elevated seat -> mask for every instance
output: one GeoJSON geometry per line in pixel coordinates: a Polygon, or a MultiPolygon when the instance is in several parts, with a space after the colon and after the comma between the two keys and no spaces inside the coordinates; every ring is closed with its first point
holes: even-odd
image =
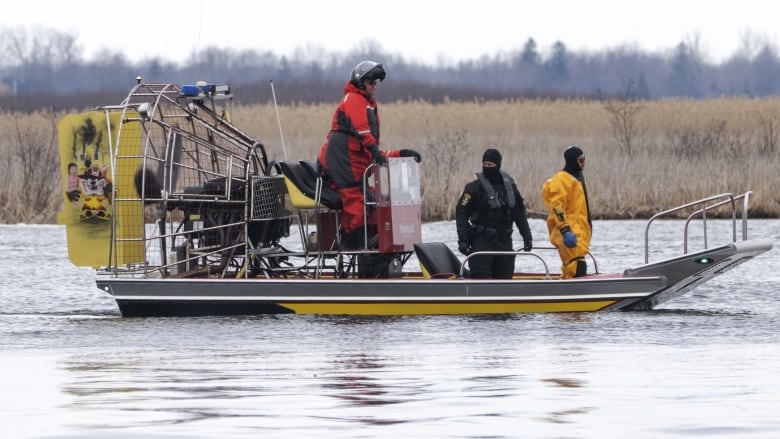
{"type": "Polygon", "coordinates": [[[306,178],[313,179],[315,180],[323,175],[321,166],[317,160],[300,160],[299,163],[302,169],[306,174],[306,178]]]}
{"type": "Polygon", "coordinates": [[[414,244],[414,249],[418,259],[423,274],[425,278],[457,278],[460,272],[462,264],[458,258],[447,245],[441,242],[431,242],[427,243],[414,244]]]}
{"type": "MultiPolygon", "coordinates": [[[[341,200],[339,194],[328,185],[326,183],[324,177],[323,179],[322,194],[320,200],[323,205],[333,210],[341,210],[342,208],[341,200]]],[[[316,180],[324,175],[323,174],[322,168],[317,160],[302,160],[298,162],[306,175],[305,178],[314,180],[316,189],[316,180]]]]}
{"type": "MultiPolygon", "coordinates": [[[[297,208],[302,209],[312,209],[316,208],[317,182],[319,175],[316,167],[317,163],[313,161],[304,161],[296,162],[288,161],[278,162],[281,171],[285,178],[285,182],[292,205],[297,208]]],[[[321,191],[320,200],[321,206],[334,210],[341,210],[341,203],[339,194],[323,183],[321,191]]]]}

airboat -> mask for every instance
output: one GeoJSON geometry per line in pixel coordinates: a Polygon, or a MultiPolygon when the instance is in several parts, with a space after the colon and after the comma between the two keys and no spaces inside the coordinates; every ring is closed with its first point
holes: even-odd
{"type": "Polygon", "coordinates": [[[58,127],[65,204],[57,220],[66,226],[69,259],[76,265],[94,268],[97,288],[114,297],[122,316],[189,316],[278,314],[282,313],[351,315],[488,314],[538,312],[578,312],[648,310],[684,294],[699,285],[773,248],[770,240],[748,240],[747,231],[749,192],[718,194],[655,214],[648,222],[645,235],[645,263],[618,273],[600,273],[592,255],[593,275],[563,280],[553,267],[558,267],[557,253],[542,255],[542,249],[514,254],[532,261],[533,271],[518,271],[508,280],[473,279],[468,276],[469,258],[457,257],[446,243],[422,241],[420,170],[412,158],[392,158],[387,166],[369,168],[363,180],[368,230],[376,230],[375,241],[365,236],[363,248],[343,248],[339,227],[340,201],[314,160],[272,160],[263,143],[244,132],[229,120],[233,95],[229,85],[200,82],[193,85],[147,83],[139,79],[121,104],[98,107],[85,113],[65,115],[58,127]],[[649,261],[649,228],[655,219],[691,211],[685,225],[685,237],[692,219],[705,221],[712,209],[731,209],[731,238],[728,244],[689,252],[686,245],[682,253],[656,261],[649,261]],[[360,266],[373,257],[388,265],[382,278],[365,277],[360,266]]]}

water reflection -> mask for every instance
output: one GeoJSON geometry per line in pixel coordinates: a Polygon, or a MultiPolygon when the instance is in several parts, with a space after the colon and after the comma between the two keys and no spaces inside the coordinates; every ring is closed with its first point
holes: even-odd
{"type": "MultiPolygon", "coordinates": [[[[773,405],[779,390],[777,367],[780,362],[780,269],[776,268],[780,246],[658,310],[626,313],[514,314],[466,316],[336,317],[284,315],[240,318],[118,319],[112,299],[94,288],[93,274],[72,270],[63,254],[51,256],[52,278],[19,269],[38,266],[41,251],[64,250],[64,234],[58,229],[56,239],[36,228],[3,228],[17,251],[5,252],[8,271],[0,317],[0,362],[3,366],[0,412],[7,422],[0,426],[0,437],[52,437],[143,437],[375,437],[699,437],[704,434],[746,437],[773,437],[780,427],[773,405]]],[[[601,225],[596,249],[601,271],[620,270],[627,263],[640,262],[641,249],[625,245],[625,226],[601,225]]],[[[757,236],[777,236],[778,221],[760,222],[757,236]]],[[[443,239],[451,237],[451,224],[444,224],[443,239]]]]}
{"type": "Polygon", "coordinates": [[[338,404],[327,411],[329,416],[335,416],[348,422],[375,426],[401,424],[409,420],[391,417],[382,410],[372,410],[373,416],[357,415],[358,410],[355,415],[338,415],[334,413],[350,407],[359,408],[379,407],[407,403],[423,392],[422,388],[407,380],[389,382],[381,377],[385,368],[385,359],[368,355],[356,354],[338,355],[329,365],[332,369],[325,372],[321,385],[326,395],[346,404],[338,404]]]}
{"type": "MultiPolygon", "coordinates": [[[[383,318],[321,318],[317,317],[174,319],[93,319],[74,323],[82,335],[101,333],[102,349],[87,348],[61,357],[58,364],[64,378],[58,387],[65,399],[56,410],[66,414],[69,429],[100,430],[110,434],[136,431],[185,436],[308,437],[395,437],[419,435],[441,437],[514,437],[520,424],[526,437],[549,437],[546,429],[554,425],[558,436],[579,437],[610,431],[597,426],[610,425],[614,419],[631,419],[618,423],[614,438],[636,430],[648,436],[658,435],[652,422],[639,420],[634,413],[649,400],[660,397],[679,409],[652,406],[683,426],[682,412],[701,420],[697,412],[683,409],[689,401],[708,401],[709,407],[723,414],[725,407],[708,398],[728,374],[730,381],[746,383],[725,395],[755,409],[756,390],[749,383],[769,382],[768,369],[736,364],[710,343],[729,316],[712,315],[690,316],[667,313],[629,313],[383,318]],[[695,355],[688,354],[689,346],[697,346],[695,355]]],[[[759,346],[749,356],[765,362],[777,357],[759,346]]]]}
{"type": "Polygon", "coordinates": [[[377,375],[381,374],[383,367],[381,359],[371,357],[367,355],[347,355],[336,358],[331,364],[333,369],[327,372],[323,380],[322,387],[328,390],[336,390],[330,396],[346,402],[350,405],[362,406],[367,405],[379,405],[396,404],[405,401],[398,398],[389,398],[390,392],[382,382],[377,375]]]}
{"type": "Polygon", "coordinates": [[[540,381],[559,387],[575,388],[584,387],[584,381],[576,379],[564,378],[547,378],[540,381]]]}
{"type": "Polygon", "coordinates": [[[64,407],[73,412],[74,426],[85,428],[124,428],[161,425],[169,425],[205,419],[215,415],[202,407],[196,407],[186,401],[209,397],[230,389],[223,386],[211,384],[214,375],[204,370],[186,370],[180,367],[174,370],[149,358],[142,353],[125,352],[120,356],[90,356],[74,355],[62,362],[63,368],[68,374],[69,381],[61,387],[61,391],[73,397],[72,402],[64,407]],[[80,413],[91,413],[90,418],[83,418],[80,413]]]}
{"type": "MultiPolygon", "coordinates": [[[[128,349],[109,345],[103,353],[78,353],[63,358],[59,364],[67,378],[59,388],[70,400],[60,408],[68,410],[71,428],[117,430],[172,427],[199,430],[205,426],[229,426],[267,435],[296,428],[335,432],[345,428],[356,433],[355,424],[367,427],[460,423],[498,431],[520,419],[535,419],[549,423],[569,423],[576,414],[585,414],[591,409],[578,402],[578,395],[588,399],[588,376],[593,366],[588,348],[572,344],[544,345],[509,336],[518,329],[506,328],[508,321],[526,325],[530,319],[486,319],[464,316],[458,319],[442,318],[379,319],[372,324],[364,320],[361,326],[343,326],[343,319],[313,319],[295,323],[296,328],[308,327],[309,335],[297,345],[264,344],[249,338],[247,344],[258,343],[256,348],[210,349],[206,343],[169,350],[150,345],[148,349],[128,349]],[[429,343],[423,338],[433,325],[438,327],[435,342],[429,343]],[[484,346],[477,349],[476,339],[484,339],[484,346]],[[495,426],[484,428],[485,421],[495,426]]],[[[208,328],[215,329],[222,323],[251,326],[251,320],[209,320],[208,328]]],[[[152,319],[144,324],[148,336],[157,331],[161,321],[152,319]]],[[[283,339],[285,321],[259,322],[254,331],[266,324],[280,325],[283,339]]],[[[224,335],[217,334],[213,342],[217,345],[224,343],[224,335]]],[[[562,314],[551,320],[571,320],[562,314]]]]}

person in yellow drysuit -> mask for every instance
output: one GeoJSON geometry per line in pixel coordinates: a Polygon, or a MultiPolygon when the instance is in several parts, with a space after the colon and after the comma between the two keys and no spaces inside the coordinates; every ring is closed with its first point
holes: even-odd
{"type": "Polygon", "coordinates": [[[542,198],[549,212],[546,222],[548,228],[550,242],[557,248],[562,262],[561,277],[565,279],[583,276],[587,275],[587,264],[585,258],[589,251],[589,246],[592,234],[592,224],[590,216],[586,185],[584,180],[583,171],[585,163],[585,156],[582,150],[576,146],[571,146],[564,151],[565,167],[544,183],[542,191],[542,198]]]}

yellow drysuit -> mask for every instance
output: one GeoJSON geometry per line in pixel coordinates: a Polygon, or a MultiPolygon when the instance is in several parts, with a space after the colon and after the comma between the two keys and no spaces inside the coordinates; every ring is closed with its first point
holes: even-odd
{"type": "Polygon", "coordinates": [[[543,184],[542,198],[549,212],[547,219],[547,224],[550,242],[557,248],[562,262],[562,278],[575,278],[578,260],[584,261],[589,251],[589,245],[592,233],[589,218],[588,206],[583,184],[568,172],[561,170],[543,184]],[[577,245],[573,248],[569,248],[564,245],[561,229],[568,225],[577,238],[577,245]]]}

